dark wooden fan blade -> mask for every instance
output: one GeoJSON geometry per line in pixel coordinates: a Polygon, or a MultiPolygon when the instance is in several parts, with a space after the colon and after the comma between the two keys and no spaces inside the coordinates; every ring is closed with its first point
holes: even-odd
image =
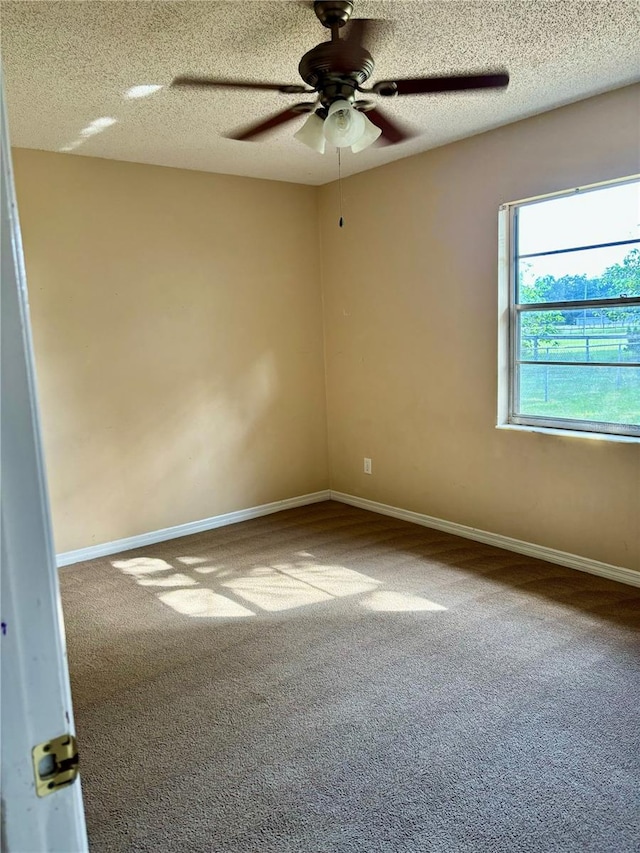
{"type": "Polygon", "coordinates": [[[300,116],[301,113],[313,111],[315,104],[300,104],[276,114],[267,119],[251,125],[236,132],[228,135],[228,138],[241,141],[248,141],[280,125],[288,122],[300,116]]]}
{"type": "Polygon", "coordinates": [[[366,114],[375,125],[381,129],[382,133],[380,140],[383,144],[396,144],[411,138],[412,134],[399,126],[378,109],[377,108],[367,109],[366,114]]]}
{"type": "Polygon", "coordinates": [[[407,79],[401,79],[393,81],[381,81],[375,84],[373,88],[374,92],[381,95],[403,95],[426,94],[492,88],[505,88],[509,82],[509,75],[504,72],[473,75],[457,76],[430,77],[407,79]]]}
{"type": "Polygon", "coordinates": [[[266,83],[199,77],[180,76],[173,80],[171,86],[176,87],[224,88],[233,88],[277,91],[289,94],[298,94],[312,91],[301,85],[294,85],[275,83],[266,83]]]}

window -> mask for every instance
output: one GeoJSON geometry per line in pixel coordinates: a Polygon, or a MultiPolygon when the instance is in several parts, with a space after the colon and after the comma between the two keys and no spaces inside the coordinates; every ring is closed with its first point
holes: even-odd
{"type": "Polygon", "coordinates": [[[503,205],[500,214],[501,260],[501,354],[500,423],[634,436],[640,437],[640,179],[634,178],[503,205]]]}

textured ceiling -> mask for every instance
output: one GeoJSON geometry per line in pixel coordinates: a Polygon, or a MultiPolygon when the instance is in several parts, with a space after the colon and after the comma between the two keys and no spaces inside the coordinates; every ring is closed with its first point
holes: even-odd
{"type": "MultiPolygon", "coordinates": [[[[317,20],[308,3],[298,2],[78,2],[1,2],[2,48],[12,142],[19,146],[116,159],[313,184],[334,180],[338,174],[335,150],[322,156],[291,138],[302,118],[252,142],[232,141],[221,136],[299,101],[301,96],[272,92],[171,90],[165,87],[175,75],[186,74],[298,83],[297,65],[302,54],[329,35],[317,20]],[[146,98],[127,99],[124,94],[133,86],[162,86],[146,98]]],[[[382,2],[356,2],[354,16],[384,20],[382,31],[367,45],[377,63],[371,81],[407,76],[460,73],[506,68],[512,76],[508,91],[379,99],[380,105],[398,121],[420,135],[397,146],[375,147],[354,156],[348,149],[342,156],[342,174],[348,175],[636,81],[640,76],[640,3],[615,0],[532,2],[513,0],[382,2]]]]}

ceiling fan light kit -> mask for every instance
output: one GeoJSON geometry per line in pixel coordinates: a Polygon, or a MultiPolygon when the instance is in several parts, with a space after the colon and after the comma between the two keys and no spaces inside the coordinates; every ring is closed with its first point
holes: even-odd
{"type": "Polygon", "coordinates": [[[351,149],[354,154],[364,150],[378,140],[382,134],[382,129],[372,122],[365,113],[360,113],[365,121],[364,129],[360,137],[351,145],[351,149]]]}
{"type": "Polygon", "coordinates": [[[327,140],[336,147],[349,147],[358,141],[365,131],[365,118],[363,114],[353,108],[348,101],[339,100],[333,102],[329,108],[324,124],[324,134],[327,140]]]}
{"type": "Polygon", "coordinates": [[[237,140],[252,140],[271,129],[295,119],[303,112],[312,112],[304,124],[294,135],[296,139],[318,153],[324,153],[327,142],[339,148],[350,147],[353,153],[361,152],[377,140],[391,145],[403,142],[412,135],[394,122],[370,101],[359,100],[360,93],[384,97],[443,93],[483,89],[503,89],[509,84],[509,76],[505,71],[456,76],[437,76],[379,81],[366,90],[363,86],[372,75],[375,65],[373,58],[362,44],[377,22],[364,19],[351,19],[354,4],[349,0],[314,0],[313,9],[320,23],[331,31],[331,39],[314,47],[301,58],[298,70],[307,87],[296,84],[264,83],[182,76],[174,79],[172,87],[225,88],[245,88],[280,92],[284,94],[315,94],[317,101],[296,104],[268,118],[243,129],[230,137],[237,140]],[[349,22],[347,36],[341,39],[340,30],[349,22]]]}
{"type": "Polygon", "coordinates": [[[314,112],[307,119],[300,129],[294,134],[294,138],[320,154],[325,154],[326,141],[324,133],[324,120],[314,112]]]}
{"type": "Polygon", "coordinates": [[[352,104],[344,100],[338,100],[331,104],[324,119],[315,112],[310,116],[300,130],[293,135],[296,139],[319,153],[325,153],[326,141],[338,148],[351,147],[352,153],[357,153],[375,142],[382,132],[380,128],[373,124],[364,113],[354,108],[352,104]]]}

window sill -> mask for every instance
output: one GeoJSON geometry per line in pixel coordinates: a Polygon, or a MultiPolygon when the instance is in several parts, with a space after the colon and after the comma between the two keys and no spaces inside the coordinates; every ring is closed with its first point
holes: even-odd
{"type": "Polygon", "coordinates": [[[561,437],[579,438],[583,439],[622,443],[629,443],[636,444],[640,443],[640,436],[619,435],[611,433],[601,433],[544,427],[510,424],[497,424],[495,429],[529,433],[538,433],[561,437]]]}

